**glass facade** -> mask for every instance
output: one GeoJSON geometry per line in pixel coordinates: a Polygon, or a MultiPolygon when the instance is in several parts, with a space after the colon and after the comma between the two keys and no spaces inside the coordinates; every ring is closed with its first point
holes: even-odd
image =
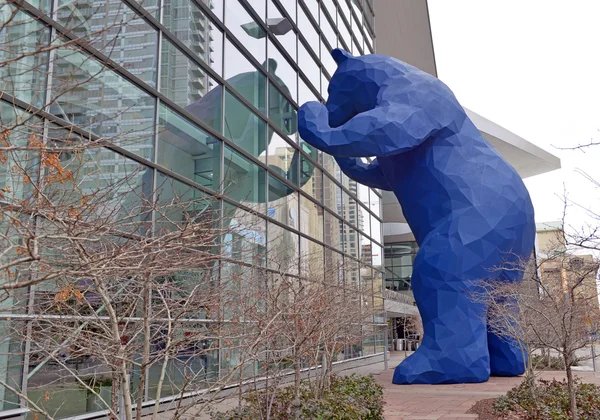
{"type": "MultiPolygon", "coordinates": [[[[332,158],[307,145],[297,133],[297,108],[308,100],[326,101],[328,82],[336,68],[329,51],[339,46],[357,55],[374,52],[372,1],[359,0],[159,0],[138,2],[131,0],[58,0],[53,2],[25,1],[26,8],[16,13],[12,24],[0,31],[0,59],[11,64],[0,69],[0,76],[14,98],[0,97],[0,109],[3,126],[32,107],[48,104],[38,137],[46,141],[74,140],[83,136],[63,127],[71,125],[106,140],[116,147],[91,149],[82,156],[65,156],[63,164],[74,172],[71,181],[89,189],[124,178],[122,197],[111,197],[116,206],[136,206],[131,200],[141,200],[144,191],[162,191],[162,199],[220,194],[219,207],[228,223],[247,224],[251,235],[222,239],[223,254],[245,263],[270,266],[270,256],[285,250],[289,276],[301,276],[335,267],[346,267],[346,284],[359,284],[371,291],[361,303],[379,309],[375,324],[384,322],[381,193],[348,179],[332,158]],[[238,248],[239,241],[251,241],[259,252],[248,262],[238,248]],[[32,54],[25,53],[51,44],[59,47],[32,54]],[[286,32],[272,26],[286,20],[286,32]],[[126,195],[128,188],[142,194],[126,195]],[[41,24],[40,15],[47,19],[48,25],[41,24]],[[87,42],[71,42],[74,36],[87,42]]],[[[0,379],[27,389],[29,399],[43,405],[51,392],[49,409],[60,418],[98,410],[80,390],[65,388],[56,373],[57,365],[23,351],[28,360],[26,373],[22,369],[24,362],[9,357],[15,347],[33,349],[32,343],[7,340],[0,342],[0,379]]],[[[362,342],[343,352],[347,359],[383,351],[383,333],[373,325],[364,327],[362,342]]],[[[234,353],[216,353],[203,361],[208,375],[223,375],[235,361],[234,353]]],[[[12,184],[11,194],[26,194],[26,188],[0,166],[0,188],[12,184]]],[[[1,386],[0,410],[13,409],[25,404],[1,386]]],[[[228,262],[220,269],[223,276],[243,275],[243,266],[228,262]]],[[[159,372],[150,371],[147,395],[152,396],[159,372]]],[[[102,372],[102,365],[87,366],[85,362],[71,368],[102,372]]],[[[7,315],[0,323],[2,329],[19,328],[7,315]]],[[[38,302],[46,295],[38,289],[29,298],[38,302]]],[[[25,305],[23,311],[35,315],[35,305],[25,305]]],[[[195,273],[180,273],[189,282],[193,282],[195,273]]],[[[161,218],[155,215],[154,229],[161,229],[161,218]]],[[[385,275],[386,288],[398,281],[385,275]]],[[[180,372],[175,359],[169,370],[180,372]]],[[[389,267],[395,272],[395,255],[389,267]]]]}
{"type": "Polygon", "coordinates": [[[411,290],[411,279],[414,259],[418,250],[417,242],[390,243],[385,244],[385,257],[384,261],[385,271],[385,288],[390,290],[399,291],[406,291],[411,290]]]}

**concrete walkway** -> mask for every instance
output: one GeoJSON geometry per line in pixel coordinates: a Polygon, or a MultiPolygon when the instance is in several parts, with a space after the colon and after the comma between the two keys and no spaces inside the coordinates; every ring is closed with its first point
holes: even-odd
{"type": "MultiPolygon", "coordinates": [[[[384,387],[385,409],[385,420],[435,420],[439,419],[448,420],[455,420],[478,419],[477,414],[465,414],[479,400],[498,397],[504,394],[511,388],[517,385],[522,381],[522,377],[506,378],[492,377],[488,382],[479,384],[443,385],[395,385],[391,384],[394,369],[404,358],[404,352],[391,353],[388,370],[384,370],[382,365],[378,372],[374,369],[367,373],[373,373],[378,383],[384,387]]],[[[600,384],[600,373],[590,372],[577,372],[576,375],[586,382],[600,384]]],[[[547,371],[540,373],[539,378],[562,380],[565,376],[562,372],[547,371]]],[[[375,364],[372,368],[379,366],[375,364]]]]}

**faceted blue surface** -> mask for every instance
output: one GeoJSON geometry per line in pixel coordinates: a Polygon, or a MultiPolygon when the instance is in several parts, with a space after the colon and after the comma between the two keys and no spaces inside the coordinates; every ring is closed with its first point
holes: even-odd
{"type": "Polygon", "coordinates": [[[524,360],[514,343],[487,332],[486,320],[487,308],[482,304],[474,303],[470,297],[480,279],[494,278],[500,281],[520,281],[523,273],[513,270],[497,270],[532,254],[535,230],[533,207],[528,192],[519,175],[481,135],[447,86],[436,78],[396,59],[379,55],[353,57],[345,51],[337,49],[331,53],[338,65],[330,84],[327,106],[311,101],[299,109],[299,132],[305,141],[334,156],[345,174],[358,182],[374,188],[394,191],[420,248],[415,260],[411,282],[415,299],[424,324],[424,337],[420,348],[396,368],[393,380],[395,384],[426,384],[484,382],[492,374],[510,376],[524,373],[524,360]],[[360,157],[376,157],[369,163],[363,162],[360,157]]]}

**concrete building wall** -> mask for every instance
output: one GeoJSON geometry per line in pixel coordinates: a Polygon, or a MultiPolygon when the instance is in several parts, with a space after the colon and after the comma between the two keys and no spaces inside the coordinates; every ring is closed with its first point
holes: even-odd
{"type": "Polygon", "coordinates": [[[375,44],[376,53],[387,55],[398,58],[435,76],[437,75],[429,18],[427,0],[377,0],[374,2],[375,8],[375,19],[377,27],[377,36],[375,44]]]}

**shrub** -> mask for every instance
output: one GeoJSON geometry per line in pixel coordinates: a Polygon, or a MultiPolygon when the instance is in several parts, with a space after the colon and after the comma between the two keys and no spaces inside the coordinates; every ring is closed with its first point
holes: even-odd
{"type": "MultiPolygon", "coordinates": [[[[513,388],[503,397],[496,400],[493,408],[502,415],[517,414],[521,418],[531,420],[567,420],[571,418],[569,410],[569,395],[566,381],[551,381],[539,380],[536,385],[524,380],[519,386],[513,388]]],[[[575,379],[576,397],[580,420],[595,420],[600,419],[600,386],[582,383],[578,378],[575,379]]]]}
{"type": "MultiPolygon", "coordinates": [[[[553,356],[547,357],[549,356],[534,354],[531,358],[531,362],[534,369],[539,370],[557,370],[564,371],[565,367],[564,359],[560,357],[553,356]]],[[[577,362],[573,362],[571,366],[577,366],[577,362]]]]}
{"type": "Polygon", "coordinates": [[[342,377],[332,375],[329,390],[322,391],[320,399],[306,381],[302,383],[299,392],[299,399],[295,401],[293,385],[283,388],[258,391],[248,394],[245,398],[245,404],[241,410],[237,409],[231,410],[225,413],[218,413],[212,417],[217,420],[242,420],[266,418],[266,410],[268,398],[275,396],[270,411],[270,418],[274,420],[286,420],[290,419],[305,420],[319,419],[326,420],[383,420],[383,388],[377,384],[372,376],[361,376],[353,375],[342,377]]]}

